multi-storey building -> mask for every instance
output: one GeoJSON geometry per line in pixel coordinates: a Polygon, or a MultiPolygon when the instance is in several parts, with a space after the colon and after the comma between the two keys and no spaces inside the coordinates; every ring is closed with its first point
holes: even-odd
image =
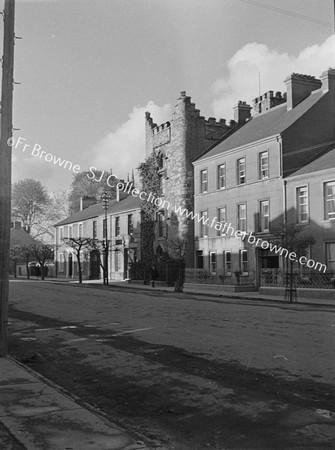
{"type": "Polygon", "coordinates": [[[332,261],[333,253],[334,229],[331,221],[332,215],[334,189],[332,184],[335,177],[333,165],[329,166],[328,172],[321,172],[326,177],[321,181],[317,174],[310,176],[316,167],[324,168],[332,153],[328,152],[335,146],[335,69],[330,69],[321,75],[321,80],[307,75],[293,74],[286,79],[287,90],[285,94],[269,92],[254,101],[254,115],[246,124],[221,142],[214,145],[194,162],[195,180],[195,210],[199,215],[200,221],[195,221],[195,267],[204,268],[213,275],[226,279],[238,273],[249,278],[250,282],[258,283],[261,269],[278,267],[282,264],[279,257],[267,249],[257,247],[241,236],[237,237],[231,230],[250,233],[265,240],[270,239],[273,233],[289,221],[295,223],[298,216],[301,222],[307,221],[303,211],[308,193],[302,189],[297,193],[295,189],[310,185],[310,196],[314,196],[313,202],[318,205],[315,220],[317,229],[315,245],[311,249],[311,256],[325,261],[328,252],[328,262],[332,261]],[[320,200],[327,195],[327,210],[320,200]],[[225,227],[216,224],[227,222],[225,227]]]}
{"type": "MultiPolygon", "coordinates": [[[[162,208],[157,215],[157,231],[154,251],[159,254],[166,251],[166,232],[161,232],[168,229],[166,220],[171,218],[175,205],[192,210],[194,206],[194,181],[192,161],[214,143],[219,141],[226,135],[232,132],[237,128],[238,124],[233,120],[228,126],[223,118],[217,121],[214,117],[207,120],[202,116],[189,96],[183,90],[174,109],[171,121],[158,126],[153,122],[150,113],[146,112],[146,156],[150,156],[154,151],[160,162],[159,172],[161,177],[160,196],[172,206],[170,212],[162,208]]],[[[180,237],[187,241],[186,266],[193,267],[194,259],[194,229],[192,221],[185,217],[176,217],[180,237]]],[[[243,110],[251,111],[249,106],[240,104],[241,113],[240,120],[243,120],[243,110]]]]}
{"type": "MultiPolygon", "coordinates": [[[[102,243],[106,240],[106,233],[109,242],[108,263],[108,276],[110,280],[122,280],[129,277],[130,264],[140,258],[140,223],[141,219],[140,206],[140,199],[130,196],[122,197],[122,191],[117,191],[117,199],[109,202],[107,213],[107,224],[105,220],[105,212],[101,203],[97,204],[95,199],[81,199],[81,210],[56,224],[56,244],[55,259],[57,266],[57,277],[78,278],[78,264],[74,250],[63,242],[63,238],[75,238],[82,237],[94,239],[102,243]]],[[[99,248],[82,248],[82,271],[83,279],[97,279],[102,278],[102,270],[99,260],[99,248]]],[[[103,249],[100,244],[100,258],[103,249]]]]}
{"type": "MultiPolygon", "coordinates": [[[[335,145],[325,154],[295,172],[284,181],[284,193],[286,194],[287,212],[287,217],[289,222],[299,224],[308,231],[314,240],[313,245],[306,245],[305,253],[307,257],[311,258],[316,262],[323,262],[327,267],[327,271],[335,273],[335,145]]],[[[309,271],[308,267],[299,265],[299,269],[303,272],[309,271]]]]}

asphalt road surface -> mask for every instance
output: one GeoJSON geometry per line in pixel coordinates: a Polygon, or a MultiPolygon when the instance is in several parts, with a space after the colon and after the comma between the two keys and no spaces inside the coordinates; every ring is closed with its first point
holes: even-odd
{"type": "Polygon", "coordinates": [[[147,291],[115,287],[107,288],[33,281],[10,282],[9,334],[10,354],[89,404],[133,433],[172,450],[285,449],[335,449],[335,345],[335,308],[295,304],[291,305],[242,300],[214,300],[202,295],[147,291]]]}

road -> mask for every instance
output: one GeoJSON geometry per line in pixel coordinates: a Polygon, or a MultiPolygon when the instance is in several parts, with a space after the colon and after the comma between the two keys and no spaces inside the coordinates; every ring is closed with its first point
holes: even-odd
{"type": "Polygon", "coordinates": [[[10,354],[79,397],[128,429],[172,450],[283,449],[300,449],[335,448],[334,380],[335,376],[335,308],[317,307],[310,305],[268,303],[242,300],[214,300],[202,295],[146,291],[115,287],[107,288],[35,281],[10,282],[9,336],[10,354]]]}

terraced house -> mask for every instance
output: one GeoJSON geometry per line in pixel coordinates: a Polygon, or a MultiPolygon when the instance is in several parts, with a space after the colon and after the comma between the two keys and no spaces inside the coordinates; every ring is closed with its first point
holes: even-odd
{"type": "MultiPolygon", "coordinates": [[[[335,138],[335,69],[330,69],[321,74],[320,80],[308,75],[293,74],[286,79],[287,92],[274,94],[271,90],[253,101],[253,117],[250,113],[251,107],[241,102],[236,109],[237,120],[245,120],[245,124],[229,137],[214,145],[194,161],[195,191],[195,210],[203,220],[195,224],[195,238],[196,268],[206,271],[208,275],[228,284],[238,282],[259,286],[267,273],[272,274],[285,265],[285,259],[265,248],[251,244],[242,237],[236,237],[231,230],[238,230],[266,240],[273,240],[279,230],[297,223],[314,238],[299,251],[307,257],[328,265],[328,271],[335,270],[335,176],[334,158],[335,138]],[[230,227],[215,227],[215,222],[226,222],[230,227]]],[[[298,270],[297,262],[294,270],[298,270]]]]}
{"type": "Polygon", "coordinates": [[[58,277],[78,279],[78,265],[75,251],[62,240],[66,238],[90,238],[101,244],[94,248],[90,246],[85,247],[81,250],[82,272],[83,279],[98,279],[103,277],[103,269],[99,261],[100,257],[103,265],[103,247],[101,243],[105,242],[106,236],[109,244],[108,259],[108,279],[113,280],[122,280],[128,278],[131,263],[140,257],[140,224],[141,216],[139,199],[131,196],[123,196],[121,191],[117,191],[117,199],[109,201],[107,212],[107,223],[105,217],[105,213],[102,203],[96,203],[96,199],[88,198],[81,199],[81,210],[56,224],[56,233],[55,258],[58,277]]]}

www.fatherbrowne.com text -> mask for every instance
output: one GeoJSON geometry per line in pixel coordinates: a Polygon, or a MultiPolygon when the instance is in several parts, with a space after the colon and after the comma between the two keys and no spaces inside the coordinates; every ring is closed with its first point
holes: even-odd
{"type": "MultiPolygon", "coordinates": [[[[110,183],[113,179],[117,180],[119,178],[114,174],[110,174],[107,179],[107,185],[112,188],[115,187],[118,191],[122,191],[135,197],[139,197],[143,201],[155,204],[157,207],[172,211],[180,216],[196,221],[205,227],[211,227],[220,232],[222,236],[239,238],[244,241],[246,238],[248,243],[271,251],[282,256],[288,257],[290,261],[295,261],[310,268],[321,271],[326,272],[327,266],[319,262],[316,262],[312,259],[308,259],[304,256],[299,257],[294,251],[290,252],[285,248],[283,248],[253,235],[253,233],[239,230],[235,230],[231,223],[223,221],[217,221],[217,216],[212,219],[176,205],[172,208],[170,202],[161,198],[156,196],[151,192],[149,194],[134,187],[132,183],[128,182],[127,183],[119,182],[115,185],[110,183]]],[[[8,146],[13,147],[17,149],[19,145],[23,145],[22,152],[29,151],[33,157],[46,160],[45,161],[72,171],[76,174],[80,172],[80,166],[69,161],[43,151],[39,143],[32,146],[24,143],[27,139],[19,137],[16,141],[13,137],[7,140],[8,146]]],[[[95,173],[97,167],[91,166],[86,176],[92,181],[101,182],[105,172],[101,173],[98,180],[95,173]]]]}
{"type": "Polygon", "coordinates": [[[289,252],[287,249],[257,237],[253,233],[239,230],[235,230],[231,223],[223,221],[217,221],[217,217],[211,218],[204,216],[177,205],[172,206],[170,202],[166,200],[156,196],[151,191],[149,194],[145,192],[133,187],[132,183],[128,182],[126,183],[118,182],[116,188],[120,191],[130,194],[135,197],[139,197],[143,201],[155,204],[157,207],[172,211],[180,216],[183,216],[201,224],[201,226],[214,228],[216,231],[220,231],[222,236],[239,238],[244,241],[247,240],[249,244],[252,244],[265,250],[268,249],[276,254],[289,258],[290,261],[295,261],[309,268],[313,268],[320,271],[326,272],[327,266],[319,262],[315,262],[313,259],[309,259],[305,256],[298,257],[298,256],[294,251],[289,252]]]}

